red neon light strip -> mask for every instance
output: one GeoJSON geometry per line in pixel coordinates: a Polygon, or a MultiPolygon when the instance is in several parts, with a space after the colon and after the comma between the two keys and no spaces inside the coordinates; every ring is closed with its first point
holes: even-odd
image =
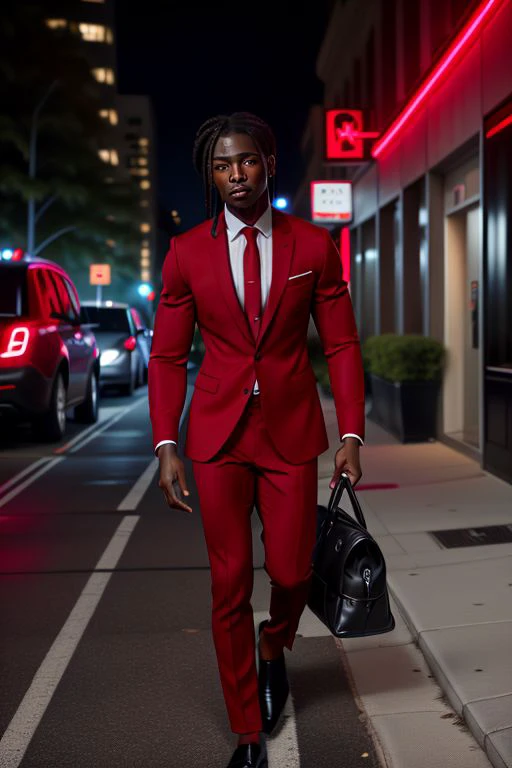
{"type": "Polygon", "coordinates": [[[512,123],[512,115],[508,116],[501,121],[495,126],[486,133],[486,138],[490,138],[502,131],[506,127],[512,123]]]}
{"type": "Polygon", "coordinates": [[[15,389],[16,387],[16,385],[3,385],[1,386],[0,387],[0,391],[11,390],[15,389]]]}
{"type": "Polygon", "coordinates": [[[416,95],[409,104],[395,120],[374,147],[371,155],[376,159],[390,143],[438,82],[440,78],[487,19],[493,9],[498,6],[501,0],[485,0],[466,25],[434,69],[425,83],[421,86],[416,95]]]}

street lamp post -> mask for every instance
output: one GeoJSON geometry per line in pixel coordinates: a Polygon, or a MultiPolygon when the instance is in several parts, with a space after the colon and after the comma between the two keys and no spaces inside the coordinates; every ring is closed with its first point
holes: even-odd
{"type": "MultiPolygon", "coordinates": [[[[50,86],[36,107],[32,115],[29,146],[29,179],[32,180],[36,177],[37,161],[37,125],[40,112],[48,99],[58,85],[58,80],[55,80],[50,86]]],[[[36,220],[35,199],[32,193],[28,199],[27,214],[27,251],[29,254],[33,252],[35,243],[35,228],[36,220]]]]}

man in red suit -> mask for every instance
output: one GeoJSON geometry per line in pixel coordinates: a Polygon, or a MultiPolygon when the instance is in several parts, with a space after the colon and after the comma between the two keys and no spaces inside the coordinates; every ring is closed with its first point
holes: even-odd
{"type": "Polygon", "coordinates": [[[331,486],[344,471],[355,485],[360,478],[359,448],[364,433],[364,390],[359,341],[347,286],[342,277],[340,257],[327,231],[271,208],[268,189],[276,170],[275,141],[269,126],[249,112],[210,119],[198,130],[193,159],[204,180],[208,212],[214,218],[173,239],[163,269],[163,288],[156,317],[149,373],[149,397],[155,449],[160,461],[160,484],[169,506],[190,512],[184,466],[177,454],[179,423],[185,400],[188,358],[196,322],[204,340],[205,354],[191,403],[185,453],[192,461],[211,568],[213,607],[212,626],[222,685],[232,730],[238,735],[238,745],[227,768],[262,768],[268,764],[260,732],[271,733],[289,695],[283,649],[291,649],[307,596],[316,526],[317,484],[317,457],[329,447],[315,380],[307,352],[307,328],[312,314],[326,355],[341,439],[331,486]],[[253,583],[251,515],[255,506],[262,521],[266,569],[272,585],[269,619],[259,627],[259,673],[256,666],[253,615],[250,601],[253,583]],[[217,213],[219,197],[224,209],[217,213]]]}

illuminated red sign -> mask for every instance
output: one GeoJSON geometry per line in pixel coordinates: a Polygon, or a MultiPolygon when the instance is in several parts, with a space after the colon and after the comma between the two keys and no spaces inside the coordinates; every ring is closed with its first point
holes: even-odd
{"type": "Polygon", "coordinates": [[[363,120],[363,112],[359,110],[334,109],[326,111],[325,118],[326,144],[326,159],[331,160],[363,160],[365,156],[365,139],[377,139],[380,133],[364,131],[363,120]]]}

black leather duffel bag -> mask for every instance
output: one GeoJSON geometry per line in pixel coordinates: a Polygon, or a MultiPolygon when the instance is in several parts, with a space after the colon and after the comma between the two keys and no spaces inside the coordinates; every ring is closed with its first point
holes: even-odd
{"type": "Polygon", "coordinates": [[[313,575],[308,602],[308,606],[336,637],[344,638],[368,636],[388,632],[394,629],[395,623],[390,607],[386,579],[386,565],[380,548],[368,531],[362,510],[347,475],[343,475],[332,493],[328,507],[318,506],[319,523],[317,540],[313,560],[313,575]],[[352,505],[355,519],[338,506],[345,490],[352,505]]]}

